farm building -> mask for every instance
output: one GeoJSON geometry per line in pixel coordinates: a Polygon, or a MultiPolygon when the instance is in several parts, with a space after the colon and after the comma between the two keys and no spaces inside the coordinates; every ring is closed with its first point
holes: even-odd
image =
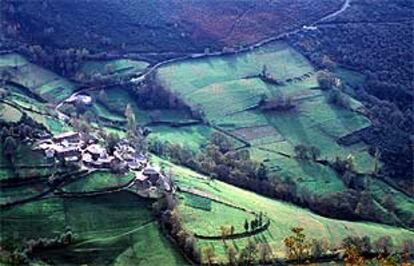
{"type": "Polygon", "coordinates": [[[51,139],[55,142],[60,143],[64,141],[71,142],[78,142],[80,139],[80,135],[78,132],[74,132],[72,131],[70,132],[66,132],[55,136],[51,139]]]}
{"type": "Polygon", "coordinates": [[[81,152],[79,148],[75,146],[65,147],[57,146],[56,145],[54,149],[55,151],[57,156],[62,158],[71,157],[79,157],[80,159],[81,153],[81,152]]]}

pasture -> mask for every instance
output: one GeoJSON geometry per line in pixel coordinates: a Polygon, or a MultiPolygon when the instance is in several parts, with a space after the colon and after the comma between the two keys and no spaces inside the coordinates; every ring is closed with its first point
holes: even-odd
{"type": "MultiPolygon", "coordinates": [[[[364,109],[361,103],[348,96],[351,108],[347,109],[329,103],[327,92],[319,90],[314,68],[305,58],[283,42],[276,42],[246,53],[217,57],[210,57],[171,64],[161,67],[157,73],[160,83],[169,89],[178,93],[188,104],[201,107],[209,123],[249,143],[251,147],[250,151],[254,160],[265,163],[270,172],[294,181],[299,189],[303,189],[317,195],[344,190],[344,185],[335,172],[328,167],[310,162],[303,162],[295,159],[294,147],[301,144],[317,147],[321,152],[321,159],[335,160],[336,157],[345,158],[351,154],[354,158],[355,169],[361,173],[371,173],[374,166],[374,160],[368,152],[368,147],[363,143],[358,143],[351,146],[338,145],[337,140],[342,137],[371,125],[370,121],[358,112],[364,109]],[[277,97],[283,99],[290,99],[295,107],[287,111],[263,111],[258,108],[258,103],[264,97],[277,97]],[[265,65],[267,74],[279,80],[285,82],[281,85],[266,83],[256,76],[263,70],[265,65]]],[[[172,143],[180,143],[180,138],[175,138],[172,143]]],[[[352,73],[346,72],[348,80],[352,73]]],[[[358,76],[354,80],[361,80],[358,76]]],[[[189,134],[188,139],[192,139],[189,134]]]]}
{"type": "MultiPolygon", "coordinates": [[[[313,213],[308,210],[297,207],[291,204],[267,198],[259,195],[227,184],[216,180],[211,181],[207,178],[188,169],[167,163],[178,185],[194,188],[209,194],[222,200],[257,212],[262,211],[270,220],[270,224],[269,229],[250,238],[255,242],[268,244],[272,247],[274,255],[280,257],[285,255],[284,252],[283,240],[289,233],[290,228],[296,226],[301,226],[305,228],[305,233],[309,238],[324,239],[328,241],[329,245],[334,247],[339,245],[344,237],[350,235],[361,236],[368,235],[373,242],[380,237],[387,235],[393,238],[394,243],[397,247],[401,245],[403,241],[414,237],[413,232],[403,229],[374,223],[364,222],[352,222],[326,218],[313,213]]],[[[213,202],[212,211],[216,207],[217,211],[209,212],[192,208],[185,204],[179,204],[179,210],[184,216],[184,221],[189,224],[186,227],[195,231],[203,230],[217,234],[220,225],[224,223],[232,223],[236,226],[241,223],[243,225],[245,215],[237,214],[229,216],[227,221],[227,212],[232,211],[226,206],[215,206],[213,202]],[[216,218],[216,223],[209,223],[216,218]]],[[[225,253],[225,249],[222,241],[216,241],[198,240],[199,246],[209,245],[213,247],[219,261],[226,261],[225,253]]],[[[239,250],[246,245],[248,238],[227,241],[232,244],[239,250]]],[[[154,158],[154,162],[160,162],[160,159],[154,158]]]]}
{"type": "Polygon", "coordinates": [[[23,57],[17,54],[0,55],[0,68],[8,71],[11,77],[11,81],[13,81],[24,87],[28,88],[31,92],[36,94],[44,99],[53,103],[57,103],[72,94],[76,87],[72,83],[56,74],[37,65],[30,63],[23,57]]]}
{"type": "Polygon", "coordinates": [[[151,213],[151,201],[143,199],[126,192],[120,192],[115,194],[88,198],[52,198],[36,201],[7,210],[3,210],[0,214],[2,233],[0,239],[1,243],[17,243],[27,239],[36,239],[40,237],[53,238],[69,227],[75,235],[75,242],[63,250],[48,250],[38,254],[39,258],[46,257],[55,264],[68,263],[74,265],[86,264],[91,265],[161,265],[185,265],[185,263],[158,230],[151,213]],[[96,256],[89,256],[92,249],[96,256]],[[170,260],[172,264],[162,264],[170,260]]]}
{"type": "Polygon", "coordinates": [[[88,192],[93,191],[100,190],[113,187],[118,187],[126,184],[130,181],[135,178],[134,173],[130,172],[126,175],[116,175],[109,172],[98,172],[100,171],[87,175],[86,177],[82,177],[78,180],[65,186],[63,190],[70,192],[88,192]]]}
{"type": "Polygon", "coordinates": [[[83,63],[78,73],[82,73],[88,77],[95,77],[99,76],[103,77],[108,76],[122,76],[130,74],[138,74],[144,71],[149,65],[147,62],[127,59],[114,59],[116,60],[96,61],[90,61],[83,63]]]}

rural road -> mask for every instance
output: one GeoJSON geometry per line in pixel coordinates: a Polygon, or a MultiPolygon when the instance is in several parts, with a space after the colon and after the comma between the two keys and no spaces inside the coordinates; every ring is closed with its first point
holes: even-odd
{"type": "MultiPolygon", "coordinates": [[[[304,25],[300,28],[283,33],[276,36],[271,37],[264,39],[249,46],[237,49],[231,53],[227,52],[218,51],[209,53],[192,53],[179,57],[168,59],[157,63],[151,66],[141,73],[131,79],[130,82],[134,83],[138,83],[144,80],[149,75],[155,71],[161,66],[169,64],[186,60],[200,58],[213,57],[225,55],[230,54],[236,54],[253,50],[258,48],[262,46],[290,35],[301,31],[305,28],[309,26],[314,26],[321,22],[332,18],[342,13],[348,9],[352,0],[345,0],[341,7],[336,11],[326,15],[315,22],[309,25],[304,25]]],[[[71,118],[59,110],[63,104],[69,101],[78,95],[82,93],[87,91],[93,88],[87,88],[75,92],[67,98],[63,100],[55,106],[55,110],[57,114],[59,119],[67,120],[71,118]]]]}

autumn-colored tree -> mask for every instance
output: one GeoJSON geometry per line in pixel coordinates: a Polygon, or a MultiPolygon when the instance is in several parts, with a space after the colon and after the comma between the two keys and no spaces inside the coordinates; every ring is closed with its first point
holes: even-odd
{"type": "Polygon", "coordinates": [[[235,245],[230,244],[228,246],[227,244],[226,254],[228,258],[229,265],[237,265],[237,253],[238,253],[234,246],[235,245]]]}
{"type": "Polygon", "coordinates": [[[216,256],[215,253],[214,249],[210,246],[203,246],[201,250],[202,260],[202,264],[207,265],[212,265],[214,262],[216,256]]]}
{"type": "Polygon", "coordinates": [[[225,241],[228,236],[231,235],[231,230],[229,226],[223,225],[221,227],[220,225],[220,230],[222,239],[224,244],[225,244],[225,241]]]}
{"type": "Polygon", "coordinates": [[[359,266],[366,265],[364,257],[359,254],[356,247],[352,246],[350,246],[345,249],[344,260],[344,262],[346,266],[359,266]]]}
{"type": "Polygon", "coordinates": [[[288,258],[297,260],[300,262],[305,258],[309,256],[311,246],[310,242],[306,239],[306,235],[303,233],[304,229],[305,228],[299,227],[294,227],[291,229],[292,233],[294,234],[284,239],[284,243],[287,249],[287,254],[288,258]]]}

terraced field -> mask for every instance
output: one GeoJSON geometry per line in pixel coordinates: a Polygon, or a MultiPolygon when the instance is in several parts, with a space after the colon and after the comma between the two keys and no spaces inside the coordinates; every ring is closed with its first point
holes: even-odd
{"type": "MultiPolygon", "coordinates": [[[[392,237],[397,248],[405,240],[414,237],[414,233],[404,229],[372,223],[343,221],[321,217],[309,211],[284,202],[273,200],[238,188],[216,180],[212,181],[205,177],[190,170],[163,161],[174,175],[175,180],[180,187],[192,188],[223,201],[257,212],[262,211],[270,221],[270,225],[267,230],[249,238],[257,243],[269,244],[272,248],[275,257],[285,257],[283,240],[289,233],[290,228],[296,226],[304,226],[307,237],[318,239],[326,239],[331,247],[338,246],[343,238],[349,235],[360,236],[368,235],[373,242],[380,237],[387,235],[392,237]]],[[[184,221],[188,229],[198,234],[220,235],[220,225],[234,225],[236,230],[243,230],[244,220],[252,218],[250,214],[219,203],[212,203],[211,211],[191,207],[186,204],[186,195],[182,195],[178,211],[184,216],[184,221]]],[[[214,248],[218,261],[227,261],[224,245],[222,241],[204,240],[199,239],[197,244],[201,247],[207,245],[214,248]]],[[[246,246],[249,237],[225,241],[229,244],[233,244],[239,250],[246,246]]],[[[162,162],[154,157],[154,161],[162,162]]]]}

